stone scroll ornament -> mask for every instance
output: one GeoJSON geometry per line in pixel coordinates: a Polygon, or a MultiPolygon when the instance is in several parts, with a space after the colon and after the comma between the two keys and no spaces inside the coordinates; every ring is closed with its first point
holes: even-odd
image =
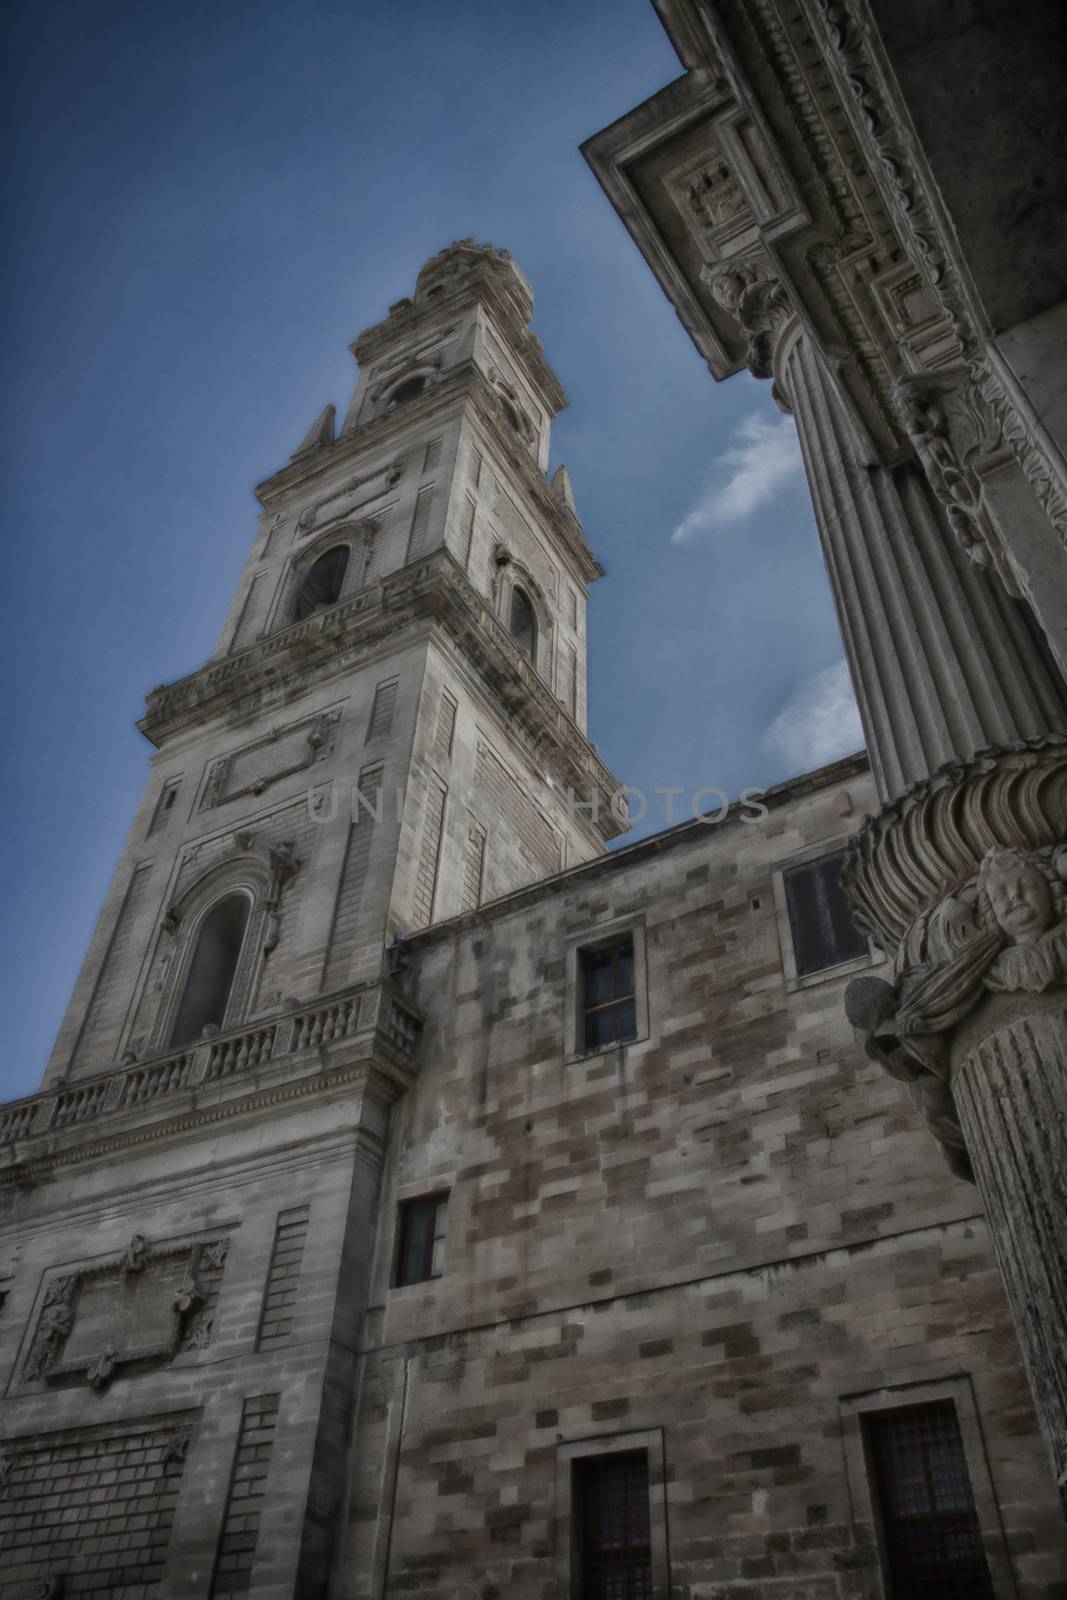
{"type": "Polygon", "coordinates": [[[990,848],[973,877],[942,898],[912,925],[898,948],[894,982],[868,976],[853,980],[845,994],[848,1021],[866,1034],[866,1053],[909,1086],[913,1102],[941,1145],[955,1175],[975,1181],[950,1087],[949,1036],[986,994],[1041,994],[1067,988],[1067,842],[1044,848],[990,848]]]}

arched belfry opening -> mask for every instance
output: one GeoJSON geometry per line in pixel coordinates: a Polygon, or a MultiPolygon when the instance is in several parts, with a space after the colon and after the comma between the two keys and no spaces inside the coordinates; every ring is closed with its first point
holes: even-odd
{"type": "Polygon", "coordinates": [[[350,557],[350,548],[346,545],[336,545],[318,558],[309,568],[301,580],[297,589],[294,608],[294,620],[300,621],[317,611],[335,604],[340,598],[350,557]]]}
{"type": "Polygon", "coordinates": [[[537,629],[536,617],[532,603],[523,589],[517,586],[512,589],[510,604],[508,627],[512,638],[517,646],[532,663],[536,663],[537,629]]]}
{"type": "Polygon", "coordinates": [[[237,892],[226,896],[215,903],[204,917],[199,930],[170,1042],[172,1047],[180,1047],[200,1039],[206,1027],[221,1029],[227,1010],[251,908],[251,902],[246,894],[237,892]]]}

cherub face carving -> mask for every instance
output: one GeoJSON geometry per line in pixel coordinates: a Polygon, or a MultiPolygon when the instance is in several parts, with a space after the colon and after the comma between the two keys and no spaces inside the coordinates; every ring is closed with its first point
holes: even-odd
{"type": "Polygon", "coordinates": [[[1035,942],[1054,920],[1054,908],[1051,887],[1047,878],[1040,868],[1015,852],[1003,852],[994,857],[985,871],[982,884],[997,922],[1007,935],[1016,943],[1035,942]]]}

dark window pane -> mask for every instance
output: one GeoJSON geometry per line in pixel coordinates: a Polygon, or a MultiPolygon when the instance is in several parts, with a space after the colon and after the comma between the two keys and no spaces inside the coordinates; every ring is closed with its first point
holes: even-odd
{"type": "Polygon", "coordinates": [[[634,993],[635,974],[633,936],[627,933],[614,943],[579,952],[580,987],[582,1011],[579,1033],[579,1048],[595,1049],[635,1037],[637,1032],[634,993]]]}
{"type": "Polygon", "coordinates": [[[389,405],[395,405],[402,404],[415,398],[422,393],[426,386],[427,380],[424,375],[416,375],[406,380],[393,390],[389,398],[389,405]]]}
{"type": "Polygon", "coordinates": [[[301,581],[297,594],[295,606],[295,620],[301,620],[317,610],[334,604],[339,599],[349,559],[349,547],[340,545],[328,551],[316,560],[301,581]]]}
{"type": "Polygon", "coordinates": [[[636,1033],[636,1014],[634,1002],[629,1000],[616,1007],[615,1012],[616,1025],[615,1036],[617,1040],[624,1040],[634,1037],[636,1033]]]}
{"type": "Polygon", "coordinates": [[[574,1462],[574,1494],[577,1543],[583,1600],[644,1600],[652,1595],[652,1574],[647,1452],[631,1450],[574,1462]]]}
{"type": "Polygon", "coordinates": [[[608,1009],[587,1014],[585,1032],[585,1048],[594,1049],[612,1043],[615,1039],[612,1011],[608,1009]]]}
{"type": "Polygon", "coordinates": [[[993,1591],[974,1505],[955,1410],[950,1400],[867,1418],[893,1600],[990,1600],[993,1591]]]}
{"type": "Polygon", "coordinates": [[[201,924],[170,1042],[175,1048],[200,1039],[206,1026],[222,1029],[250,910],[250,901],[245,894],[233,894],[215,903],[201,924]]]}
{"type": "Polygon", "coordinates": [[[614,952],[609,949],[603,951],[586,953],[584,959],[585,983],[585,1002],[587,1006],[599,1005],[614,998],[614,952]]]}
{"type": "Polygon", "coordinates": [[[536,623],[535,616],[531,603],[523,590],[517,587],[512,590],[509,623],[509,631],[518,648],[532,660],[535,654],[536,636],[536,623]]]}
{"type": "Polygon", "coordinates": [[[439,1276],[443,1266],[444,1246],[444,1230],[447,1201],[439,1196],[407,1202],[401,1205],[399,1217],[399,1239],[397,1255],[396,1286],[420,1282],[439,1276]]]}
{"type": "Polygon", "coordinates": [[[792,940],[798,976],[804,976],[864,955],[869,951],[866,938],[854,925],[839,876],[846,857],[843,851],[786,871],[784,881],[792,940]]]}

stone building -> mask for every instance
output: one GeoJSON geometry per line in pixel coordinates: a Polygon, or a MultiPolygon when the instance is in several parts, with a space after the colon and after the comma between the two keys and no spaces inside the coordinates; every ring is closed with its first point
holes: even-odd
{"type": "Polygon", "coordinates": [[[794,417],[872,766],[878,809],[859,834],[846,875],[855,918],[894,957],[891,978],[852,986],[848,1007],[871,1055],[911,1086],[933,1132],[981,1194],[1057,1482],[1067,1511],[1067,823],[1067,163],[1067,10],[1050,0],[933,6],[905,0],[654,0],[684,74],[585,144],[587,158],[716,380],[747,366],[794,417]]]}
{"type": "Polygon", "coordinates": [[[386,1596],[865,1600],[881,1594],[1063,1600],[1067,1577],[1057,1503],[977,1191],[928,1153],[928,1135],[905,1092],[861,1049],[840,1005],[846,982],[886,972],[886,958],[849,919],[839,871],[876,793],[863,755],[608,853],[626,823],[585,727],[585,602],[600,569],[584,541],[565,469],[546,479],[550,423],[565,397],[533,333],[530,287],[507,253],[462,240],[425,264],[413,293],[353,344],[361,376],[341,429],[327,409],[285,468],[260,487],[261,527],[215,654],[198,672],[152,692],[141,727],[156,749],[147,788],[39,1093],[0,1110],[0,1595],[373,1600],[386,1596]]]}

